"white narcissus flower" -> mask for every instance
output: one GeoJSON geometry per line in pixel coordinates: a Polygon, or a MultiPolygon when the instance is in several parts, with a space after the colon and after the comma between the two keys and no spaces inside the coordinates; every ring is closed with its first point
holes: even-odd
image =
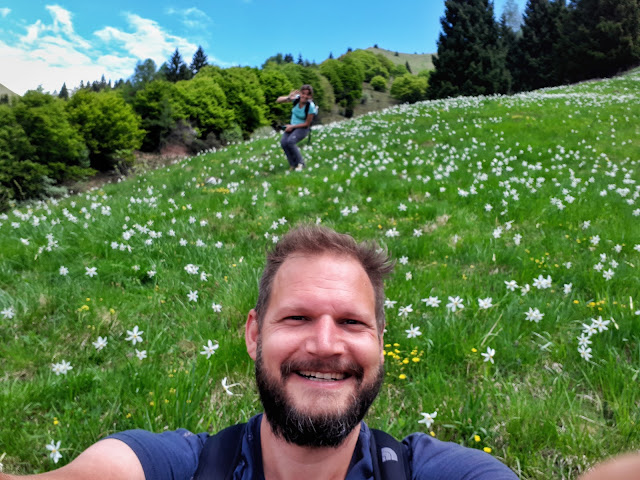
{"type": "Polygon", "coordinates": [[[141,343],[143,340],[141,335],[145,332],[144,331],[140,331],[138,325],[134,326],[133,330],[127,330],[127,335],[128,335],[125,339],[125,341],[131,341],[134,346],[138,343],[141,343]]]}
{"type": "Polygon", "coordinates": [[[481,353],[481,354],[484,358],[484,362],[489,362],[489,360],[492,364],[494,363],[494,359],[493,358],[495,354],[495,349],[490,348],[492,347],[487,347],[487,349],[486,353],[481,353]]]}
{"type": "Polygon", "coordinates": [[[46,445],[46,449],[50,451],[50,458],[55,462],[53,463],[57,463],[62,456],[60,452],[61,441],[56,442],[52,440],[50,444],[46,445]]]}
{"type": "Polygon", "coordinates": [[[420,412],[423,417],[422,419],[418,421],[418,423],[425,424],[426,428],[430,429],[434,422],[434,420],[437,416],[437,411],[432,413],[428,413],[420,412]]]}
{"type": "Polygon", "coordinates": [[[107,337],[103,337],[99,336],[97,340],[95,342],[91,342],[98,352],[99,351],[103,349],[103,348],[107,346],[107,337]]]}
{"type": "Polygon", "coordinates": [[[415,338],[422,335],[422,333],[419,326],[414,327],[411,323],[410,329],[404,330],[407,334],[407,338],[415,338]]]}
{"type": "Polygon", "coordinates": [[[217,341],[214,345],[214,343],[210,340],[209,339],[207,345],[203,345],[203,351],[199,353],[206,356],[208,360],[215,352],[218,349],[219,345],[217,341]]]}
{"type": "Polygon", "coordinates": [[[197,302],[198,298],[198,292],[196,289],[195,291],[191,291],[187,294],[188,298],[188,301],[193,302],[197,302]]]}
{"type": "Polygon", "coordinates": [[[490,297],[489,297],[482,299],[478,299],[479,308],[483,309],[487,309],[493,306],[492,303],[492,298],[490,297]]]}
{"type": "Polygon", "coordinates": [[[223,388],[228,395],[233,396],[234,394],[231,390],[232,387],[240,385],[239,383],[229,384],[227,384],[227,377],[224,377],[221,382],[223,388]]]}
{"type": "Polygon", "coordinates": [[[428,296],[430,297],[420,300],[424,302],[425,302],[426,306],[430,306],[431,307],[436,308],[440,305],[441,301],[437,296],[428,296]]]}
{"type": "Polygon", "coordinates": [[[460,310],[464,309],[463,299],[458,296],[454,297],[450,296],[448,298],[450,303],[446,304],[446,308],[452,312],[453,314],[456,310],[460,309],[460,310]]]}

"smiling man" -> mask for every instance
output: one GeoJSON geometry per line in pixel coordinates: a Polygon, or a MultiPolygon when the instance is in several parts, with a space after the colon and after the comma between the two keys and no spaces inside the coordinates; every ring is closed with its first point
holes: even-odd
{"type": "Polygon", "coordinates": [[[484,452],[437,440],[426,434],[415,433],[398,442],[382,432],[372,430],[362,420],[378,393],[383,380],[384,278],[394,267],[386,254],[374,244],[359,244],[351,237],[320,226],[300,226],[287,233],[269,254],[261,280],[256,307],[249,312],[245,328],[247,352],[255,362],[256,380],[265,412],[251,418],[247,424],[232,427],[212,436],[179,430],[157,434],[141,430],[125,431],[98,442],[65,467],[38,477],[54,479],[131,479],[135,480],[204,479],[265,480],[366,479],[509,480],[517,478],[511,470],[484,452]]]}

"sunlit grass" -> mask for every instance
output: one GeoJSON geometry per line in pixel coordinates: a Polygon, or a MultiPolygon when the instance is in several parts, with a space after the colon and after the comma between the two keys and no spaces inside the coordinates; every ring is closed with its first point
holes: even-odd
{"type": "Polygon", "coordinates": [[[209,153],[87,193],[52,202],[19,207],[0,216],[0,451],[6,472],[37,472],[55,468],[45,444],[61,440],[62,465],[104,435],[127,428],[217,430],[261,411],[243,338],[246,314],[254,304],[265,251],[296,222],[320,222],[361,239],[376,239],[400,261],[387,285],[386,382],[368,417],[369,424],[401,437],[417,430],[493,453],[524,478],[572,478],[600,458],[640,447],[639,375],[640,371],[640,215],[638,175],[639,79],[637,75],[508,97],[462,98],[403,106],[316,130],[311,146],[302,147],[309,169],[289,173],[276,136],[209,153]],[[594,320],[610,323],[588,336],[590,351],[579,352],[579,338],[594,320]],[[136,345],[124,340],[136,326],[145,333],[136,345]],[[220,346],[208,360],[201,352],[209,340],[220,346]],[[57,376],[51,366],[66,361],[73,368],[57,376]],[[464,308],[451,311],[449,297],[458,297],[464,308]],[[431,428],[417,421],[437,411],[431,428]],[[99,336],[108,339],[101,351],[93,347],[99,336]],[[542,315],[537,322],[526,318],[534,310],[542,315]],[[428,306],[428,297],[440,299],[438,307],[428,306]],[[228,395],[221,382],[236,385],[228,395]]]}

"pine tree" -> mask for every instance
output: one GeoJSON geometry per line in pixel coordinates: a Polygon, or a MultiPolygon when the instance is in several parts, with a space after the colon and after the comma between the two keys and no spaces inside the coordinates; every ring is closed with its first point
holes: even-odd
{"type": "Polygon", "coordinates": [[[571,7],[571,43],[573,47],[569,60],[569,73],[571,81],[597,77],[605,77],[613,75],[636,64],[640,61],[640,0],[573,0],[571,7]]]}
{"type": "Polygon", "coordinates": [[[61,88],[59,93],[58,96],[60,98],[66,100],[68,100],[69,96],[68,90],[66,86],[66,81],[61,88]]]}
{"type": "Polygon", "coordinates": [[[488,0],[445,0],[445,14],[441,19],[442,31],[439,36],[437,55],[434,59],[434,70],[430,77],[428,94],[429,98],[440,98],[452,96],[503,93],[508,92],[510,80],[505,64],[506,53],[498,35],[498,26],[493,15],[493,3],[488,0]]]}
{"type": "Polygon", "coordinates": [[[523,25],[515,54],[515,66],[512,72],[514,80],[515,89],[519,91],[526,91],[556,85],[562,83],[561,73],[556,70],[556,58],[560,53],[562,21],[564,17],[564,1],[536,0],[528,0],[525,8],[523,25]]]}
{"type": "Polygon", "coordinates": [[[284,63],[293,63],[293,55],[291,54],[285,54],[284,59],[284,63]]]}
{"type": "Polygon", "coordinates": [[[189,68],[194,75],[198,73],[202,67],[208,65],[207,57],[203,50],[201,46],[199,46],[193,57],[192,62],[189,68]]]}
{"type": "Polygon", "coordinates": [[[165,75],[167,80],[174,83],[180,80],[185,80],[191,78],[191,72],[183,60],[177,48],[169,61],[166,68],[165,75]]]}

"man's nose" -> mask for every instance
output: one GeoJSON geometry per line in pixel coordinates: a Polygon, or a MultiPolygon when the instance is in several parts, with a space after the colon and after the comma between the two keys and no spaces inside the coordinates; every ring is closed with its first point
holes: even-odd
{"type": "Polygon", "coordinates": [[[309,337],[306,343],[308,352],[314,355],[326,357],[343,354],[345,349],[343,336],[340,327],[332,317],[328,316],[323,316],[314,320],[312,326],[309,337]]]}

